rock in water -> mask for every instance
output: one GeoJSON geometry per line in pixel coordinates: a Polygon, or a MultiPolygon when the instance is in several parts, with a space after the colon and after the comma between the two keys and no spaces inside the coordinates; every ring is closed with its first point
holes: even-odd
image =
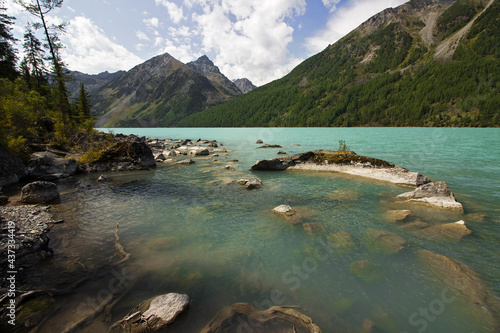
{"type": "Polygon", "coordinates": [[[463,220],[453,223],[448,223],[440,225],[433,226],[419,230],[415,232],[416,235],[420,235],[441,240],[460,241],[464,237],[468,235],[472,234],[472,230],[468,229],[463,220]]]}
{"type": "Polygon", "coordinates": [[[457,210],[463,212],[463,207],[461,203],[457,202],[455,197],[453,193],[444,181],[439,181],[425,184],[420,186],[413,191],[404,193],[397,196],[397,198],[401,199],[405,199],[414,202],[422,202],[439,208],[457,210]]]}
{"type": "Polygon", "coordinates": [[[365,239],[365,243],[368,248],[372,249],[377,252],[388,255],[395,254],[403,250],[407,242],[406,240],[393,233],[377,229],[368,229],[367,234],[365,239]]]}
{"type": "Polygon", "coordinates": [[[31,155],[27,169],[29,176],[43,180],[49,181],[64,178],[71,176],[77,172],[77,165],[75,160],[60,157],[53,153],[45,151],[46,152],[36,152],[31,155]]]}
{"type": "Polygon", "coordinates": [[[184,312],[188,308],[190,300],[188,295],[173,293],[160,295],[142,303],[131,311],[128,315],[111,327],[108,332],[130,332],[135,333],[163,331],[165,328],[175,320],[177,316],[184,312]]]}
{"type": "Polygon", "coordinates": [[[437,254],[427,250],[420,250],[417,254],[417,260],[422,263],[437,277],[448,287],[443,290],[442,295],[447,295],[446,300],[441,295],[441,300],[445,301],[454,302],[457,298],[462,300],[468,308],[469,312],[474,315],[484,328],[486,332],[498,332],[500,329],[500,302],[495,295],[495,292],[486,284],[478,273],[464,263],[449,257],[437,254]]]}
{"type": "Polygon", "coordinates": [[[21,195],[21,202],[26,203],[33,204],[49,202],[59,198],[59,192],[56,184],[46,181],[36,181],[26,185],[22,188],[21,195]]]}

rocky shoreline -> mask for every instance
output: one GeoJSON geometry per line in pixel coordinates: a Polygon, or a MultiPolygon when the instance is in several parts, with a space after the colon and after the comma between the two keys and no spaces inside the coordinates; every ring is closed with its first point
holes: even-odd
{"type": "MultiPolygon", "coordinates": [[[[221,143],[214,140],[167,139],[141,138],[134,136],[116,135],[111,139],[115,142],[92,161],[78,164],[72,158],[76,154],[69,152],[61,152],[46,146],[46,151],[34,153],[27,167],[14,158],[10,159],[2,171],[2,185],[11,184],[23,179],[37,180],[25,186],[37,183],[47,183],[82,173],[135,170],[150,170],[156,168],[157,164],[188,165],[196,162],[196,157],[219,156],[229,152],[221,143]]],[[[416,188],[392,199],[391,203],[422,203],[441,209],[464,213],[463,208],[445,182],[433,182],[425,176],[385,161],[348,152],[318,150],[274,159],[257,161],[251,168],[250,172],[273,171],[310,171],[337,172],[416,188]]],[[[23,200],[21,195],[20,201],[35,203],[35,205],[18,205],[14,202],[0,208],[0,222],[2,242],[0,262],[5,263],[11,222],[15,227],[12,236],[19,259],[30,254],[49,256],[55,254],[50,247],[48,233],[54,225],[62,222],[45,203],[50,203],[55,197],[29,201],[23,200]]],[[[171,293],[157,296],[143,302],[133,309],[121,320],[110,326],[109,332],[144,332],[163,330],[184,312],[188,311],[191,301],[188,295],[171,293]]],[[[479,275],[462,263],[450,258],[422,250],[418,257],[442,280],[467,281],[467,286],[459,290],[474,304],[474,311],[487,317],[493,327],[499,327],[495,317],[498,313],[498,305],[494,297],[486,296],[492,293],[484,283],[471,283],[479,281],[479,275]],[[454,271],[444,274],[438,267],[440,262],[446,262],[454,271]]],[[[271,307],[267,310],[257,309],[247,303],[236,303],[220,311],[201,332],[217,332],[240,316],[259,319],[267,325],[274,322],[287,323],[295,332],[296,327],[306,332],[322,332],[313,320],[292,306],[271,307]]],[[[408,230],[418,236],[435,237],[439,240],[459,241],[473,232],[462,221],[432,226],[418,224],[411,210],[394,210],[387,213],[388,221],[408,230]]],[[[394,233],[371,228],[366,233],[364,240],[366,246],[383,255],[394,255],[407,249],[407,241],[394,233]]],[[[320,223],[305,223],[308,215],[300,208],[282,204],[272,211],[292,226],[299,226],[313,238],[323,232],[320,223]]],[[[368,260],[358,260],[348,267],[358,279],[365,283],[373,283],[382,276],[376,264],[368,260]]],[[[356,246],[351,236],[344,231],[330,235],[330,246],[337,251],[352,251],[356,246]]],[[[117,297],[100,304],[96,312],[74,323],[67,332],[77,331],[87,324],[87,319],[108,312],[121,298],[117,297]]],[[[232,181],[249,190],[262,188],[263,182],[258,178],[252,180],[247,178],[232,181]]],[[[118,227],[115,233],[117,252],[124,256],[115,266],[123,265],[129,255],[119,242],[118,227]]],[[[29,298],[54,300],[49,291],[37,291],[29,298]]],[[[18,295],[17,301],[21,312],[28,295],[25,293],[18,295]]],[[[5,289],[2,289],[1,303],[6,300],[5,289]]],[[[107,177],[101,176],[98,181],[105,181],[107,177]]],[[[0,313],[4,321],[6,313],[0,313]]],[[[268,145],[271,149],[276,145],[268,145]]],[[[38,321],[32,327],[42,322],[38,321]]]]}

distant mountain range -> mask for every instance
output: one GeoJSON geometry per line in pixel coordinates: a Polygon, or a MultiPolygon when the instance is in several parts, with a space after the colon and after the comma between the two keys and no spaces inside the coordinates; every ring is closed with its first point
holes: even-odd
{"type": "Polygon", "coordinates": [[[302,63],[286,76],[225,103],[192,115],[178,122],[178,126],[212,127],[223,126],[500,126],[500,0],[412,0],[396,8],[389,8],[369,19],[339,41],[302,63]]]}
{"type": "Polygon", "coordinates": [[[87,88],[93,95],[94,112],[98,120],[97,127],[160,127],[175,126],[198,127],[239,126],[500,126],[500,0],[412,0],[396,8],[389,8],[372,17],[339,41],[303,62],[285,77],[258,88],[246,79],[229,81],[206,55],[185,65],[168,54],[160,55],[124,73],[103,73],[96,76],[82,76],[87,88]]]}
{"type": "Polygon", "coordinates": [[[84,83],[87,91],[90,95],[94,114],[98,120],[96,127],[157,127],[174,126],[181,119],[238,96],[255,88],[249,80],[243,79],[233,82],[221,73],[219,69],[207,56],[203,56],[195,61],[185,64],[177,60],[167,53],[155,57],[135,67],[127,72],[110,73],[106,72],[96,75],[90,75],[77,72],[72,72],[75,80],[67,86],[71,95],[76,96],[80,82],[84,83]]]}

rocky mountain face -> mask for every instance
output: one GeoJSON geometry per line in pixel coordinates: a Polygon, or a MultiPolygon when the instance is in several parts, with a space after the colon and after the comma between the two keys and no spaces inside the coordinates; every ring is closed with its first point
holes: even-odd
{"type": "Polygon", "coordinates": [[[100,80],[89,76],[83,76],[89,83],[92,78],[96,83],[87,88],[93,97],[93,111],[98,119],[96,127],[162,127],[175,126],[177,122],[188,116],[202,111],[210,107],[224,102],[242,94],[238,86],[221,73],[219,69],[207,56],[203,56],[195,61],[184,64],[167,53],[155,57],[137,66],[125,73],[116,74],[113,80],[104,83],[105,74],[100,76],[100,80]]]}
{"type": "Polygon", "coordinates": [[[212,82],[215,86],[220,88],[222,93],[229,95],[238,95],[243,92],[232,82],[228,78],[222,74],[217,66],[205,55],[203,55],[195,61],[187,63],[186,65],[199,72],[205,76],[208,80],[212,82]]]}
{"type": "Polygon", "coordinates": [[[500,10],[500,0],[412,0],[396,8],[387,9],[369,19],[336,43],[303,62],[286,76],[225,103],[184,119],[178,124],[184,126],[500,126],[500,10]]]}
{"type": "Polygon", "coordinates": [[[247,93],[257,88],[251,81],[245,78],[241,78],[243,79],[239,79],[233,80],[233,82],[239,89],[243,94],[247,93]]]}
{"type": "MultiPolygon", "coordinates": [[[[165,127],[175,125],[177,121],[187,116],[232,98],[236,95],[241,94],[234,84],[232,90],[225,87],[226,80],[222,80],[222,74],[212,81],[199,71],[182,63],[167,53],[155,57],[135,67],[118,78],[106,84],[99,89],[94,107],[94,111],[98,117],[97,127],[165,127]]],[[[218,70],[211,72],[215,78],[218,70]]],[[[208,67],[204,68],[208,71],[208,67]]]]}

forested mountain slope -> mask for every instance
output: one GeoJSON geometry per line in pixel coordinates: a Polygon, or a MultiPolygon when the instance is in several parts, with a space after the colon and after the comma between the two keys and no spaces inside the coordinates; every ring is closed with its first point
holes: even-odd
{"type": "Polygon", "coordinates": [[[230,101],[181,120],[178,124],[182,126],[458,126],[500,126],[500,0],[412,0],[394,9],[388,9],[374,16],[338,42],[302,63],[286,76],[230,101]]]}

